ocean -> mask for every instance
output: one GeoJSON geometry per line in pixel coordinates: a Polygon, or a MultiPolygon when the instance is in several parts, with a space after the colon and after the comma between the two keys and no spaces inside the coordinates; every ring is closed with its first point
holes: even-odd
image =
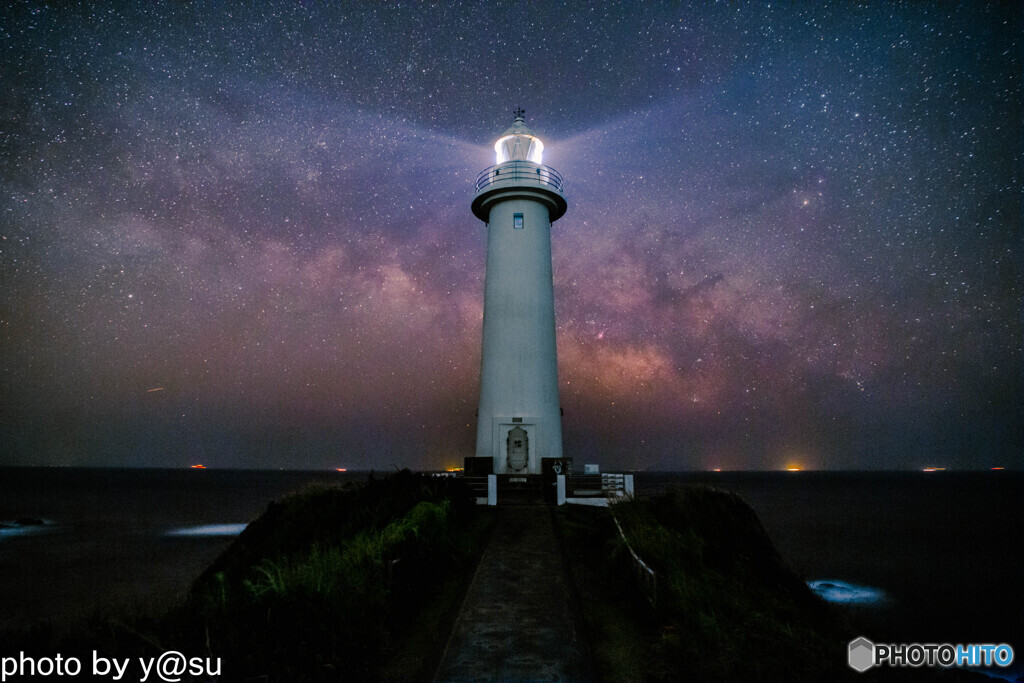
{"type": "MultiPolygon", "coordinates": [[[[844,615],[860,634],[877,643],[1010,643],[1019,654],[1009,674],[1024,675],[1024,552],[1024,471],[942,472],[759,472],[635,473],[636,493],[649,496],[675,483],[703,483],[735,491],[754,508],[783,558],[844,615]]],[[[0,632],[46,620],[66,624],[98,613],[159,610],[183,595],[194,579],[270,501],[307,487],[363,480],[367,473],[212,470],[155,470],[0,468],[0,632]]]]}
{"type": "Polygon", "coordinates": [[[185,593],[199,573],[227,547],[243,526],[260,515],[271,501],[310,486],[335,484],[366,479],[366,473],[215,470],[0,468],[0,577],[0,632],[46,620],[62,624],[104,613],[159,611],[185,593]],[[15,524],[20,520],[43,524],[15,524]]]}

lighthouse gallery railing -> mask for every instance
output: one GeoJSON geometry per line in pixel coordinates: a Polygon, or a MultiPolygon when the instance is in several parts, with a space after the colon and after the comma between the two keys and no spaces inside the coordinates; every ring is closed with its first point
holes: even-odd
{"type": "Polygon", "coordinates": [[[479,192],[485,188],[496,183],[504,181],[531,182],[550,187],[558,192],[562,192],[563,181],[559,173],[550,167],[526,161],[510,161],[487,168],[478,175],[475,191],[479,192]]]}

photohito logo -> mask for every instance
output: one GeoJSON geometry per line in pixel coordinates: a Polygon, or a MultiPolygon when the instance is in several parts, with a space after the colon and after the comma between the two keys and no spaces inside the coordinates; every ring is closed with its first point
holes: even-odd
{"type": "Polygon", "coordinates": [[[980,666],[992,666],[1007,667],[1013,662],[1014,654],[1012,647],[1007,644],[916,644],[876,644],[863,637],[859,637],[848,644],[848,665],[858,672],[863,672],[874,666],[884,665],[901,667],[940,666],[944,667],[957,666],[973,667],[980,666]]]}

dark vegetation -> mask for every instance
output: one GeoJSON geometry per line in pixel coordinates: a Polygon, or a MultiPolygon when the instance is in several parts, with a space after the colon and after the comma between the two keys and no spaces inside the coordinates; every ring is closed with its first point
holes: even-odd
{"type": "MultiPolygon", "coordinates": [[[[86,663],[94,650],[112,658],[154,657],[167,650],[222,660],[222,681],[420,681],[432,679],[474,567],[494,522],[493,509],[476,507],[459,480],[421,476],[404,471],[355,486],[314,489],[271,504],[199,578],[183,603],[157,616],[97,616],[85,627],[63,634],[46,627],[0,635],[6,651],[77,657],[86,663]]],[[[752,510],[734,494],[706,487],[674,487],[663,496],[634,500],[609,509],[567,506],[556,511],[557,528],[580,602],[596,675],[604,681],[827,681],[864,679],[846,666],[846,644],[859,634],[845,625],[783,563],[752,510]],[[616,527],[617,518],[633,550],[657,571],[655,597],[637,587],[632,558],[616,527]]],[[[876,669],[865,675],[886,680],[985,680],[973,671],[924,669],[876,669]]]]}
{"type": "Polygon", "coordinates": [[[466,585],[493,520],[488,510],[478,509],[459,480],[424,476],[403,471],[356,486],[314,489],[271,504],[199,578],[184,603],[157,617],[99,618],[73,635],[57,636],[44,628],[21,634],[8,646],[80,656],[85,662],[93,649],[111,657],[153,657],[168,649],[222,660],[223,676],[218,680],[299,681],[429,680],[440,657],[466,585]]]}
{"type": "MultiPolygon", "coordinates": [[[[205,626],[198,635],[218,644],[224,660],[244,678],[268,674],[273,680],[318,680],[332,677],[357,680],[380,678],[386,671],[389,678],[418,677],[435,664],[444,643],[423,642],[423,657],[409,656],[402,650],[417,644],[406,641],[423,633],[409,628],[428,604],[430,612],[454,610],[458,605],[429,604],[438,593],[457,598],[461,593],[445,581],[453,576],[467,577],[485,534],[470,496],[455,479],[423,477],[404,472],[348,490],[330,489],[313,491],[270,507],[197,582],[185,611],[205,626]],[[409,671],[394,671],[394,659],[408,660],[409,671]]],[[[445,614],[434,615],[435,620],[445,621],[445,614]]]]}
{"type": "Polygon", "coordinates": [[[584,595],[584,610],[598,666],[604,680],[672,681],[677,680],[829,680],[844,674],[845,642],[824,605],[781,560],[752,510],[734,494],[705,487],[673,487],[663,496],[618,504],[612,509],[634,551],[656,571],[656,588],[653,594],[638,587],[633,560],[608,510],[566,509],[559,520],[574,558],[571,562],[584,595]],[[587,556],[604,547],[602,565],[587,556]],[[599,592],[621,596],[618,600],[600,599],[599,592]]]}
{"type": "MultiPolygon", "coordinates": [[[[751,508],[734,493],[703,486],[671,487],[664,495],[617,504],[613,509],[565,507],[557,515],[559,530],[581,601],[598,675],[604,681],[827,681],[863,679],[846,665],[846,645],[858,634],[805,586],[805,582],[784,564],[751,508]],[[635,565],[615,526],[617,518],[632,549],[657,573],[654,600],[636,579],[635,565]]],[[[888,680],[978,680],[980,676],[969,671],[925,669],[875,669],[867,675],[888,680]]]]}

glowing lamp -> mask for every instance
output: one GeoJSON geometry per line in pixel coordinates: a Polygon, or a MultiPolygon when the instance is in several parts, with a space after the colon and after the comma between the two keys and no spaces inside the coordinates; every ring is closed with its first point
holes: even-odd
{"type": "Polygon", "coordinates": [[[518,110],[513,125],[505,131],[495,144],[494,148],[496,153],[496,165],[511,161],[528,161],[538,164],[543,164],[542,158],[544,145],[525,124],[523,116],[518,110]]]}

